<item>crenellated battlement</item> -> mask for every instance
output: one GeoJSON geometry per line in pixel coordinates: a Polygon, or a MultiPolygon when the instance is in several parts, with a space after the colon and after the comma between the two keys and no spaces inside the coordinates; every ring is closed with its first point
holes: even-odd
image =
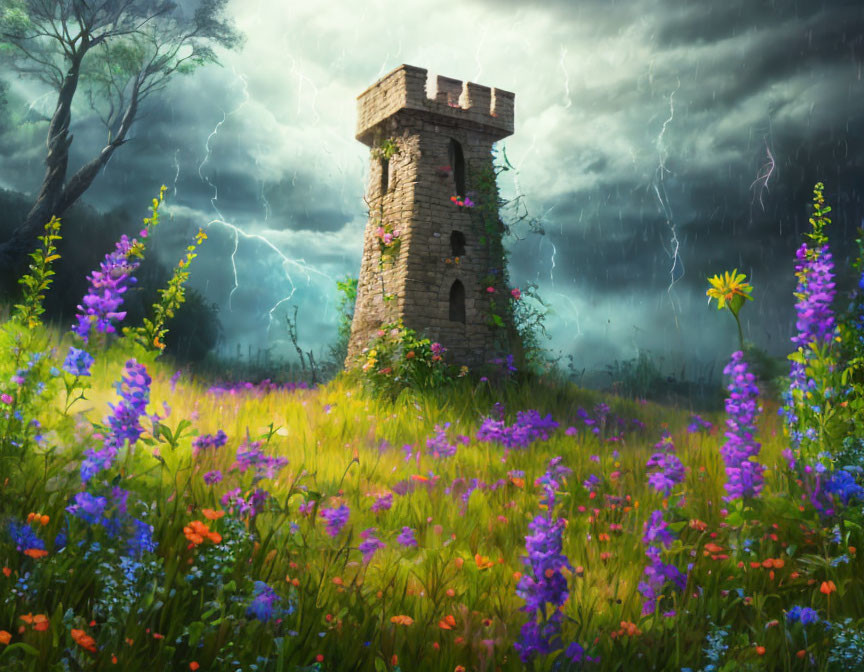
{"type": "Polygon", "coordinates": [[[504,90],[442,76],[429,77],[426,69],[403,64],[384,76],[358,96],[358,122],[356,139],[370,146],[373,142],[374,130],[378,125],[403,110],[429,114],[446,119],[463,126],[472,126],[498,140],[514,133],[514,104],[515,94],[504,90]]]}

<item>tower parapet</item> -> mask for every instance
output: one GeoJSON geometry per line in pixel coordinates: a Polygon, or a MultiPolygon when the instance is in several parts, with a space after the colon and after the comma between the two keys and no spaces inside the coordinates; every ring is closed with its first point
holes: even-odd
{"type": "Polygon", "coordinates": [[[496,140],[512,135],[514,128],[514,93],[438,75],[430,79],[426,69],[403,64],[386,75],[358,96],[358,117],[356,139],[371,147],[374,141],[374,129],[402,110],[409,110],[428,113],[451,120],[462,126],[480,131],[496,140]]]}

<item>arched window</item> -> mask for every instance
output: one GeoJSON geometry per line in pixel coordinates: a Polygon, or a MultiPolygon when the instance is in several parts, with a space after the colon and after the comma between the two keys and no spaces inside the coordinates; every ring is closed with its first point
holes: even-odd
{"type": "Polygon", "coordinates": [[[466,196],[465,171],[465,161],[463,151],[460,143],[454,139],[451,138],[449,146],[449,160],[453,173],[455,183],[456,195],[460,196],[464,198],[466,196]]]}
{"type": "Polygon", "coordinates": [[[449,297],[449,317],[450,321],[460,322],[465,324],[466,320],[465,303],[465,289],[463,284],[459,280],[455,280],[450,288],[449,297]]]}
{"type": "Polygon", "coordinates": [[[450,237],[451,256],[456,257],[462,257],[465,253],[465,236],[461,231],[453,230],[450,237]]]}
{"type": "Polygon", "coordinates": [[[381,180],[380,184],[382,196],[387,193],[389,186],[389,160],[385,158],[382,158],[380,163],[381,171],[381,180]]]}

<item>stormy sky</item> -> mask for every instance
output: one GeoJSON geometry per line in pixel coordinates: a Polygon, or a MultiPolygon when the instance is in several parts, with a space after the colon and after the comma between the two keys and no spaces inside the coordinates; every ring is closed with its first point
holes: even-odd
{"type": "MultiPolygon", "coordinates": [[[[146,105],[129,142],[119,150],[84,198],[100,210],[123,206],[142,217],[161,183],[168,185],[169,213],[155,251],[173,265],[199,225],[210,235],[193,267],[192,284],[220,306],[227,346],[285,346],[284,315],[299,307],[301,345],[317,352],[336,336],[336,278],[358,273],[366,213],[363,197],[369,150],[354,139],[357,94],[401,63],[515,92],[515,135],[497,144],[515,168],[498,178],[503,197],[514,200],[511,219],[527,212],[541,234],[521,223],[510,246],[513,285],[535,282],[552,311],[548,318],[549,347],[591,370],[647,349],[677,368],[686,360],[690,373],[725,359],[737,343],[734,321],[706,305],[706,276],[736,267],[752,279],[756,300],[742,311],[746,337],[775,354],[787,353],[794,324],[794,251],[804,238],[813,183],[822,180],[834,212],[828,232],[841,275],[852,257],[854,233],[864,217],[864,4],[857,0],[702,0],[560,0],[532,3],[514,0],[385,0],[296,3],[277,0],[236,0],[228,8],[247,41],[241,52],[220,52],[221,63],[176,80],[146,105]]],[[[41,179],[46,124],[37,120],[50,112],[54,98],[39,84],[4,73],[17,123],[1,138],[0,187],[34,193],[41,179]]],[[[106,134],[81,99],[73,117],[72,169],[90,157],[106,134]]]]}

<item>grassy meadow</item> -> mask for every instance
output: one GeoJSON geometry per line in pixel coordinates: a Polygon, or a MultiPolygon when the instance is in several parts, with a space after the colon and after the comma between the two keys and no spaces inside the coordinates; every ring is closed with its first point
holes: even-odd
{"type": "MultiPolygon", "coordinates": [[[[365,356],[363,368],[311,389],[269,385],[213,386],[176,370],[160,355],[166,322],[182,301],[182,284],[201,237],[191,246],[149,321],[121,332],[118,299],[144,246],[124,238],[108,256],[71,333],[41,324],[41,298],[50,288],[53,222],[24,282],[24,296],[0,327],[0,670],[378,671],[641,670],[688,672],[864,670],[864,564],[862,560],[862,395],[857,354],[864,331],[852,320],[822,325],[794,356],[787,395],[772,399],[739,352],[729,362],[726,411],[694,416],[691,410],[590,392],[558,378],[512,371],[512,361],[492,380],[461,370],[448,377],[439,347],[393,326],[365,356]],[[410,382],[394,393],[394,375],[410,382]]],[[[734,273],[711,281],[736,319],[751,288],[734,273]]],[[[813,275],[802,274],[802,301],[813,275]]]]}

